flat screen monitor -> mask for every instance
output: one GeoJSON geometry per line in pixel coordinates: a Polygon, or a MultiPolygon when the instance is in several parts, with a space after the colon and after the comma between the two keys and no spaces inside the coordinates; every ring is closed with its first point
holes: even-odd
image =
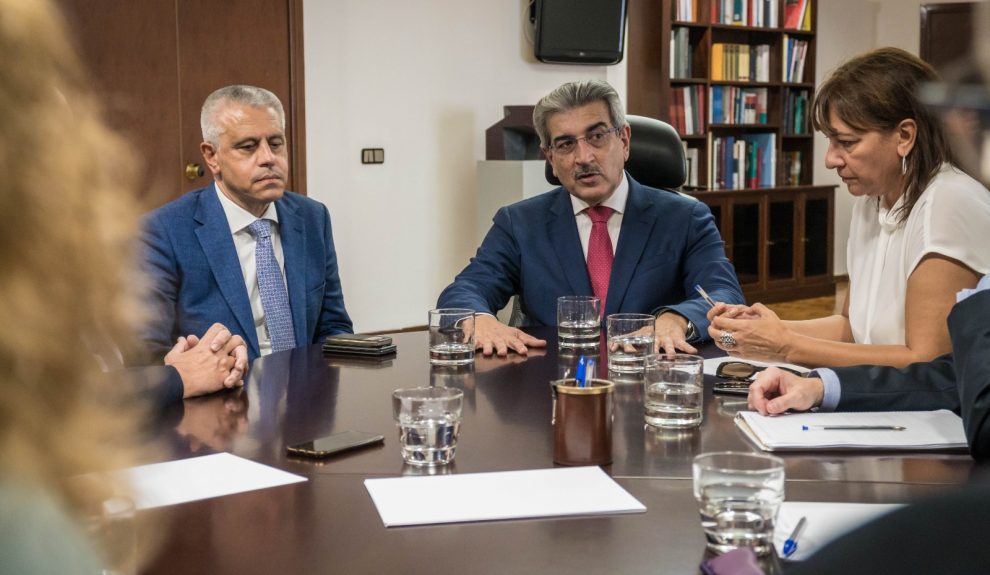
{"type": "Polygon", "coordinates": [[[551,63],[614,64],[622,61],[627,0],[536,0],[535,11],[535,56],[539,61],[551,63]]]}

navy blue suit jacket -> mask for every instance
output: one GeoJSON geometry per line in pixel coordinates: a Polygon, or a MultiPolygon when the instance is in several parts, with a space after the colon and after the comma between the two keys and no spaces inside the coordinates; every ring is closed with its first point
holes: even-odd
{"type": "MultiPolygon", "coordinates": [[[[665,307],[686,317],[696,326],[701,340],[707,336],[707,304],[693,289],[699,283],[715,300],[730,303],[743,303],[743,297],[733,267],[725,256],[724,245],[708,207],[699,201],[668,191],[642,186],[627,174],[629,190],[611,274],[604,313],[655,313],[665,307]]],[[[556,300],[561,295],[593,295],[569,193],[562,186],[547,193],[501,208],[494,217],[494,223],[472,261],[439,296],[438,307],[462,307],[493,314],[506,305],[512,296],[518,294],[527,325],[556,325],[556,300]]]]}
{"type": "MultiPolygon", "coordinates": [[[[143,332],[143,339],[157,359],[163,357],[178,336],[192,334],[200,336],[216,321],[245,339],[251,361],[259,355],[259,345],[248,294],[228,223],[213,185],[188,193],[150,213],[143,222],[145,268],[152,281],[147,297],[152,315],[143,332]]],[[[344,305],[328,209],[321,203],[288,191],[275,203],[284,258],[286,280],[297,345],[319,342],[328,335],[352,332],[352,324],[344,305]]]]}
{"type": "Polygon", "coordinates": [[[939,357],[932,361],[915,363],[901,369],[884,366],[858,366],[833,368],[841,383],[841,395],[836,411],[908,411],[949,409],[961,415],[972,456],[981,461],[990,460],[990,290],[983,290],[956,304],[948,316],[949,331],[952,343],[952,353],[939,357]]]}

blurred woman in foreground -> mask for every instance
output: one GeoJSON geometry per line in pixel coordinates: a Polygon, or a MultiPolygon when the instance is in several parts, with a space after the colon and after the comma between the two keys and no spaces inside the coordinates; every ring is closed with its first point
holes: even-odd
{"type": "Polygon", "coordinates": [[[100,573],[101,558],[84,525],[108,496],[127,488],[104,480],[86,482],[72,476],[131,464],[138,413],[121,407],[131,387],[100,371],[92,357],[131,340],[130,329],[135,319],[134,278],[129,274],[137,207],[124,176],[132,153],[104,125],[58,14],[47,0],[0,0],[0,174],[0,316],[4,323],[0,336],[0,559],[5,573],[100,573]]]}

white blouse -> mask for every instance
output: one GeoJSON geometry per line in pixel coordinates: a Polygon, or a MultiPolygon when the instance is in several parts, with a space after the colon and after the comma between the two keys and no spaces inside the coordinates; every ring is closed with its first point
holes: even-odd
{"type": "Polygon", "coordinates": [[[924,255],[939,254],[957,260],[981,275],[990,272],[990,191],[971,177],[946,164],[929,184],[915,204],[908,218],[898,224],[898,208],[903,204],[903,196],[890,210],[878,205],[877,197],[862,197],[857,199],[853,207],[847,254],[850,282],[849,316],[854,340],[858,343],[896,345],[905,345],[906,288],[909,277],[924,255]]]}

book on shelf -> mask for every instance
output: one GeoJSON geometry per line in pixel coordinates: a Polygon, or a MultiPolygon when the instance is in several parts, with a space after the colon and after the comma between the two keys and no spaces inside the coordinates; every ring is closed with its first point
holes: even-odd
{"type": "Polygon", "coordinates": [[[770,46],[726,43],[716,43],[712,45],[710,79],[714,81],[746,81],[769,82],[769,74],[770,46]]]}
{"type": "Polygon", "coordinates": [[[784,0],[784,28],[789,29],[807,31],[811,30],[811,0],[784,0]]]}
{"type": "MultiPolygon", "coordinates": [[[[778,26],[778,15],[779,0],[710,0],[710,22],[717,24],[756,27],[769,27],[773,28],[778,26]]],[[[677,15],[681,14],[681,4],[686,0],[677,0],[677,15]]],[[[697,14],[696,5],[693,14],[697,14]]]]}
{"type": "Polygon", "coordinates": [[[789,83],[800,83],[804,75],[804,65],[808,44],[807,40],[801,40],[784,34],[782,41],[782,81],[789,83]]]}
{"type": "Polygon", "coordinates": [[[704,130],[705,108],[704,85],[698,85],[672,87],[671,96],[668,110],[670,123],[679,134],[684,135],[701,134],[704,130]]]}
{"type": "Polygon", "coordinates": [[[681,21],[692,22],[697,21],[698,8],[697,5],[698,0],[676,0],[675,5],[675,20],[681,21]]]}
{"type": "Polygon", "coordinates": [[[810,94],[809,90],[803,89],[799,90],[788,90],[785,102],[784,117],[784,130],[785,134],[806,134],[810,132],[810,124],[808,119],[810,94]]]}
{"type": "Polygon", "coordinates": [[[685,27],[675,27],[671,35],[669,55],[670,63],[670,78],[691,78],[693,74],[692,65],[694,47],[690,44],[689,35],[689,29],[685,27]]]}
{"type": "Polygon", "coordinates": [[[710,88],[709,122],[716,124],[766,124],[768,120],[767,105],[768,92],[767,88],[750,88],[735,86],[727,86],[715,85],[710,88]]]}
{"type": "Polygon", "coordinates": [[[776,132],[748,134],[740,136],[714,136],[709,132],[709,187],[714,190],[723,189],[741,189],[771,187],[775,186],[776,162],[776,132]]]}
{"type": "Polygon", "coordinates": [[[684,149],[686,165],[686,180],[684,185],[691,188],[698,188],[698,170],[700,158],[700,148],[688,146],[687,142],[682,141],[682,145],[684,149]]]}
{"type": "Polygon", "coordinates": [[[782,152],[783,169],[782,178],[785,185],[790,186],[797,186],[801,184],[802,162],[803,153],[799,151],[785,151],[782,152]]]}

